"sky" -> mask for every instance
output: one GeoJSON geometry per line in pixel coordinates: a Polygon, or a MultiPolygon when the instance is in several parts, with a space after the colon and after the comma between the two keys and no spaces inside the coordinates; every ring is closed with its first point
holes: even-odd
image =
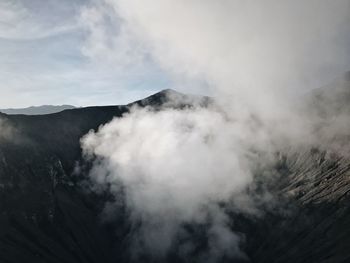
{"type": "Polygon", "coordinates": [[[320,87],[328,83],[350,69],[349,0],[325,1],[283,1],[269,0],[263,3],[252,1],[228,1],[194,0],[186,2],[162,1],[155,0],[149,3],[143,1],[105,0],[0,0],[0,108],[50,104],[72,104],[78,106],[120,104],[127,103],[167,88],[172,88],[185,92],[213,95],[217,93],[218,87],[246,90],[252,95],[260,96],[264,89],[250,87],[267,86],[284,87],[291,92],[320,87]]]}
{"type": "Polygon", "coordinates": [[[93,4],[86,0],[64,0],[60,1],[52,0],[0,0],[0,9],[0,108],[15,107],[22,107],[34,105],[52,104],[56,105],[71,104],[78,106],[120,104],[129,102],[168,87],[169,80],[166,74],[154,63],[150,60],[137,67],[124,65],[122,61],[106,61],[102,58],[89,54],[87,45],[99,45],[92,42],[88,21],[82,21],[83,9],[87,8],[93,4]]]}

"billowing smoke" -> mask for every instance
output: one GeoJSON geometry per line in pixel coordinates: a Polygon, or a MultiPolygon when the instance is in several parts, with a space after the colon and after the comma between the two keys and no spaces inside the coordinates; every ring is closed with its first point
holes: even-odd
{"type": "MultiPolygon", "coordinates": [[[[132,226],[129,252],[138,260],[145,255],[163,260],[170,251],[177,251],[180,256],[201,262],[216,262],[224,258],[243,258],[247,257],[240,249],[242,235],[233,232],[234,222],[226,212],[243,213],[258,216],[263,212],[258,210],[254,197],[247,190],[254,187],[254,177],[257,170],[263,169],[265,180],[274,179],[274,170],[269,166],[273,165],[276,151],[288,146],[288,140],[294,143],[304,143],[306,133],[286,129],[280,122],[265,123],[253,116],[249,118],[236,118],[215,104],[204,107],[198,105],[181,109],[168,107],[180,101],[173,101],[161,110],[150,108],[133,108],[121,118],[116,118],[96,132],[92,131],[82,138],[82,145],[86,159],[94,161],[90,176],[95,192],[106,191],[112,194],[116,200],[106,206],[106,214],[113,212],[113,207],[120,208],[120,202],[125,202],[128,217],[132,226]],[[199,236],[190,226],[202,227],[205,245],[198,242],[199,236]]],[[[259,195],[259,202],[274,202],[267,191],[259,195]]],[[[170,100],[176,96],[168,92],[170,100]]]]}
{"type": "Polygon", "coordinates": [[[310,88],[320,87],[348,69],[350,65],[349,14],[349,0],[332,1],[322,0],[309,0],[302,3],[290,0],[281,1],[269,0],[262,2],[254,1],[222,0],[218,1],[154,0],[150,2],[135,0],[108,0],[100,1],[82,13],[82,20],[91,34],[83,51],[86,55],[99,60],[115,60],[115,66],[134,64],[136,68],[146,61],[153,60],[174,76],[180,87],[184,85],[188,91],[192,85],[197,86],[196,81],[207,84],[213,95],[223,94],[238,97],[235,101],[244,100],[258,107],[264,102],[265,111],[272,110],[275,114],[274,107],[265,105],[272,101],[276,104],[275,96],[282,95],[277,93],[291,93],[310,88]]]}
{"type": "MultiPolygon", "coordinates": [[[[135,108],[122,118],[114,120],[100,129],[97,133],[91,132],[82,139],[82,145],[86,155],[91,157],[98,156],[90,175],[93,182],[108,189],[117,197],[123,191],[126,196],[126,204],[130,211],[130,218],[134,224],[139,221],[141,225],[133,239],[132,244],[133,248],[142,251],[149,251],[157,257],[162,256],[173,246],[175,241],[190,235],[186,230],[185,224],[206,224],[209,246],[208,256],[202,255],[208,263],[224,256],[242,256],[239,249],[239,238],[230,229],[230,222],[224,210],[219,204],[229,202],[240,210],[253,212],[254,206],[244,201],[244,190],[252,181],[252,163],[258,160],[253,151],[269,151],[264,148],[266,134],[257,131],[231,119],[222,112],[212,108],[197,108],[187,109],[166,109],[159,111],[135,108]],[[235,196],[240,195],[239,199],[235,200],[235,196]]],[[[193,253],[196,248],[191,242],[185,242],[181,244],[184,253],[193,253]]]]}
{"type": "MultiPolygon", "coordinates": [[[[268,165],[272,160],[275,152],[302,145],[318,143],[314,133],[321,115],[302,105],[300,99],[311,88],[320,86],[348,69],[350,33],[349,24],[349,1],[261,1],[215,1],[155,0],[151,2],[132,0],[108,0],[84,10],[83,20],[95,19],[96,23],[88,23],[91,38],[84,50],[86,55],[100,59],[107,52],[109,61],[123,64],[127,53],[127,65],[143,63],[144,59],[151,59],[171,75],[175,83],[189,87],[203,84],[205,90],[215,97],[216,103],[207,107],[197,106],[180,109],[165,108],[160,110],[134,108],[122,118],[117,118],[95,132],[91,132],[82,139],[82,146],[86,156],[95,160],[90,174],[96,189],[108,190],[117,199],[123,194],[133,227],[131,242],[134,255],[145,253],[151,256],[162,258],[172,249],[185,257],[196,253],[201,245],[192,240],[190,225],[204,226],[205,248],[197,257],[199,262],[215,262],[226,257],[245,257],[240,250],[240,235],[232,231],[232,221],[226,214],[227,205],[245,213],[258,213],[247,191],[253,182],[254,172],[261,165],[268,165]],[[119,21],[113,35],[109,36],[111,21],[119,21]],[[95,39],[100,45],[91,45],[95,39]]],[[[273,176],[267,172],[265,176],[273,176]]]]}

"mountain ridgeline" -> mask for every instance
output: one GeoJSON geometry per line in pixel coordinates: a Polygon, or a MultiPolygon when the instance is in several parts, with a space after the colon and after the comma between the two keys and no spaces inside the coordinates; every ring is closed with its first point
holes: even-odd
{"type": "MultiPolygon", "coordinates": [[[[89,163],[84,162],[79,139],[91,130],[96,130],[116,117],[121,117],[134,106],[159,108],[168,107],[184,108],[196,103],[204,107],[213,101],[208,97],[196,97],[184,95],[168,89],[142,100],[126,105],[93,107],[69,109],[56,113],[44,115],[8,115],[0,112],[0,262],[13,263],[71,263],[132,262],[131,258],[125,254],[130,227],[123,206],[117,211],[118,215],[112,222],[104,222],[100,216],[109,194],[97,194],[86,189],[86,174],[89,169],[89,163]],[[178,103],[169,103],[169,96],[173,97],[178,103]],[[77,171],[78,164],[84,163],[82,170],[77,171]]],[[[255,262],[259,263],[284,262],[350,262],[350,256],[350,159],[344,155],[329,154],[324,149],[310,148],[299,152],[279,153],[273,168],[278,176],[272,184],[265,185],[280,203],[279,207],[264,207],[264,216],[258,217],[232,212],[232,230],[245,236],[240,248],[248,257],[240,259],[232,259],[222,258],[222,262],[255,262]]],[[[323,112],[322,104],[329,100],[328,90],[324,89],[310,95],[309,102],[324,118],[344,111],[336,107],[330,112],[323,112]]],[[[175,251],[167,255],[166,262],[192,262],[181,258],[175,251]]],[[[337,98],[332,95],[331,99],[338,100],[345,108],[344,94],[337,98]]],[[[148,258],[142,262],[157,262],[148,258]]],[[[349,96],[348,82],[345,89],[349,96]]]]}
{"type": "Polygon", "coordinates": [[[75,107],[71,105],[63,105],[59,106],[49,105],[44,105],[40,106],[33,106],[25,108],[16,108],[0,109],[0,112],[11,115],[17,114],[32,115],[41,115],[55,113],[68,109],[74,109],[75,107]]]}

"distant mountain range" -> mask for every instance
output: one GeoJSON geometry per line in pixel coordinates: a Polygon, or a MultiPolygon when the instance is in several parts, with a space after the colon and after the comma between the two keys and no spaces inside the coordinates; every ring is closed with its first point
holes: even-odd
{"type": "Polygon", "coordinates": [[[19,114],[30,115],[39,115],[50,114],[60,112],[64,110],[70,109],[74,109],[75,107],[76,106],[68,105],[44,105],[40,106],[33,106],[25,108],[16,108],[0,109],[0,112],[11,115],[19,114]]]}

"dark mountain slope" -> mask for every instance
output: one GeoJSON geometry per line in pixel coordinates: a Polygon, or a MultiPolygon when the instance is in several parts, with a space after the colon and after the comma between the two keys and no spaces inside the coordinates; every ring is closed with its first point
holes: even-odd
{"type": "Polygon", "coordinates": [[[109,239],[104,230],[99,228],[97,215],[98,203],[94,198],[85,194],[75,183],[75,179],[71,176],[75,163],[80,157],[79,138],[91,129],[97,129],[99,125],[108,122],[115,116],[120,116],[126,109],[122,107],[94,107],[90,108],[69,110],[50,115],[32,116],[17,115],[9,116],[1,115],[6,125],[10,125],[12,132],[12,139],[3,141],[0,145],[0,179],[1,187],[0,194],[2,202],[0,204],[1,217],[0,242],[0,262],[102,262],[108,262],[108,257],[110,253],[105,251],[108,246],[105,241],[109,239]]]}
{"type": "Polygon", "coordinates": [[[2,115],[7,124],[14,130],[14,141],[22,140],[22,143],[17,144],[17,147],[29,148],[32,150],[39,151],[44,154],[54,155],[66,164],[71,166],[75,160],[79,157],[80,148],[79,139],[91,129],[97,129],[100,125],[108,122],[115,116],[120,117],[123,113],[127,111],[126,107],[120,106],[107,106],[105,107],[92,107],[69,110],[61,111],[63,112],[47,115],[28,116],[24,115],[2,115]]]}
{"type": "MultiPolygon", "coordinates": [[[[93,194],[85,191],[80,185],[80,179],[74,173],[75,163],[81,160],[80,138],[91,129],[96,129],[116,116],[120,117],[133,105],[158,107],[167,103],[167,95],[175,96],[179,104],[167,106],[182,108],[194,102],[205,105],[210,102],[210,98],[198,99],[167,90],[126,106],[90,107],[70,110],[48,115],[33,116],[0,114],[0,182],[0,262],[22,263],[43,262],[82,262],[86,263],[109,262],[129,262],[125,255],[127,234],[129,230],[128,222],[124,220],[124,210],[120,207],[119,218],[111,225],[101,223],[99,216],[107,196],[93,194]]],[[[350,262],[350,214],[349,197],[350,159],[340,155],[330,154],[326,151],[314,148],[296,152],[285,152],[276,159],[275,170],[277,181],[265,183],[279,204],[261,208],[266,213],[262,218],[240,214],[232,214],[234,230],[245,235],[246,241],[242,244],[242,248],[253,262],[350,262]]],[[[168,258],[168,262],[183,262],[173,254],[168,258]]]]}
{"type": "MultiPolygon", "coordinates": [[[[91,129],[97,130],[99,126],[108,122],[114,117],[120,117],[129,110],[127,106],[105,106],[74,109],[47,115],[8,115],[0,113],[0,134],[6,134],[0,137],[0,262],[109,262],[118,258],[116,254],[117,249],[111,249],[114,233],[101,226],[98,216],[104,203],[102,198],[85,192],[79,185],[79,180],[76,176],[72,175],[77,161],[81,160],[80,138],[91,129]]],[[[168,91],[163,91],[150,98],[149,106],[158,105],[166,100],[168,91]]]]}

